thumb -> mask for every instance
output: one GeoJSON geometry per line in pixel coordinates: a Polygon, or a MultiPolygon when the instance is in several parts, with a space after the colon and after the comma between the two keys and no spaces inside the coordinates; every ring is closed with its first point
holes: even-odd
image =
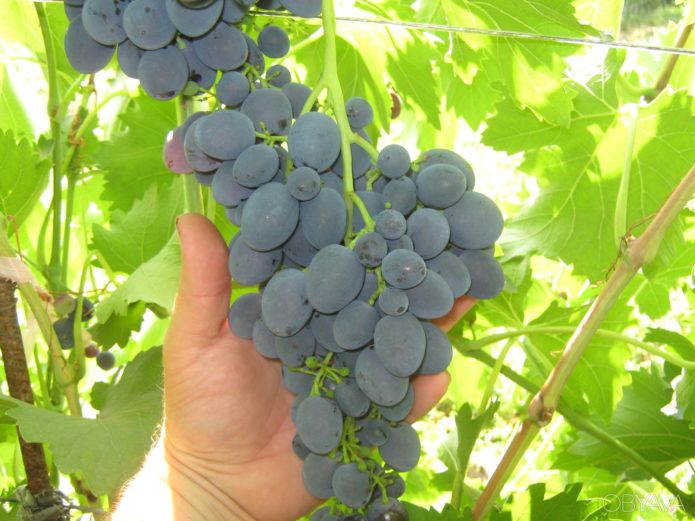
{"type": "Polygon", "coordinates": [[[228,254],[227,245],[212,222],[198,214],[186,214],[177,219],[177,229],[181,242],[182,270],[179,289],[174,308],[169,334],[173,342],[189,344],[192,348],[216,337],[225,326],[230,297],[230,277],[227,264],[228,254]]]}

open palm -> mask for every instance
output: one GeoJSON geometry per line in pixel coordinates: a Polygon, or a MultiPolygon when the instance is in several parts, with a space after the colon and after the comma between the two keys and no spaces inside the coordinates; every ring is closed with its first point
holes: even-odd
{"type": "MultiPolygon", "coordinates": [[[[311,510],[319,502],[304,490],[301,477],[301,462],[290,446],[296,430],[289,416],[293,395],[282,386],[279,361],[266,359],[257,353],[251,341],[241,339],[232,334],[226,322],[231,288],[227,266],[227,247],[212,223],[202,216],[187,215],[180,218],[177,224],[182,243],[183,273],[171,325],[166,338],[164,356],[165,380],[165,445],[169,458],[204,481],[211,494],[232,499],[255,519],[267,521],[293,520],[311,510]]],[[[409,419],[415,419],[434,406],[446,390],[450,378],[444,374],[417,377],[414,381],[416,400],[409,419]]],[[[473,299],[458,300],[451,314],[438,322],[445,330],[473,305],[473,299]]]]}

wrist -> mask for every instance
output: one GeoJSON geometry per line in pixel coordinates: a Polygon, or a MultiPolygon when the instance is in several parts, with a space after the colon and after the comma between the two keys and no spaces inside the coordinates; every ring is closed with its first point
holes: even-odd
{"type": "Polygon", "coordinates": [[[147,457],[140,471],[124,488],[115,510],[110,517],[111,521],[245,521],[255,520],[246,512],[229,496],[204,475],[185,463],[184,458],[179,457],[176,450],[168,446],[166,436],[162,436],[147,457]]]}

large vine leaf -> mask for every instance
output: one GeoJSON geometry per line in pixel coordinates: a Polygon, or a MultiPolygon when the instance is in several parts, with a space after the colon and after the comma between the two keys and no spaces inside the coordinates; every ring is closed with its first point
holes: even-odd
{"type": "Polygon", "coordinates": [[[104,171],[106,182],[102,198],[111,204],[111,209],[128,210],[136,200],[141,199],[152,184],[162,189],[180,181],[180,176],[173,174],[166,169],[162,159],[162,149],[167,133],[177,125],[174,104],[155,100],[143,95],[131,101],[126,110],[119,117],[124,129],[120,132],[116,133],[107,141],[101,142],[98,148],[91,151],[92,158],[98,168],[104,171]]]}
{"type": "Polygon", "coordinates": [[[626,220],[628,224],[637,223],[657,210],[695,160],[695,146],[687,129],[695,113],[694,101],[683,92],[672,94],[665,93],[647,107],[640,110],[633,150],[626,150],[628,139],[627,122],[618,119],[615,90],[616,63],[608,61],[604,72],[586,86],[576,85],[578,91],[572,121],[568,128],[541,122],[529,111],[518,111],[508,102],[501,103],[484,136],[484,142],[507,152],[526,152],[521,169],[536,178],[540,187],[539,197],[508,222],[501,242],[506,254],[513,255],[535,252],[573,264],[577,273],[586,275],[593,281],[604,277],[604,272],[617,257],[618,249],[613,225],[625,152],[633,155],[627,201],[626,220]]]}
{"type": "Polygon", "coordinates": [[[43,409],[4,396],[0,397],[0,403],[8,409],[4,413],[15,420],[23,437],[30,442],[46,443],[52,454],[55,465],[65,474],[82,473],[89,489],[97,495],[113,493],[135,472],[147,450],[151,447],[153,434],[162,414],[162,348],[153,348],[140,354],[127,365],[119,382],[107,392],[101,412],[93,419],[74,417],[43,409]]]}
{"type": "Polygon", "coordinates": [[[34,132],[33,125],[28,116],[26,108],[16,90],[11,74],[8,74],[8,70],[6,65],[0,65],[0,130],[11,130],[20,135],[32,136],[34,132]]]}
{"type": "Polygon", "coordinates": [[[131,273],[158,253],[168,241],[175,228],[175,217],[184,210],[184,198],[181,182],[170,186],[149,186],[142,199],[136,201],[128,212],[117,210],[112,215],[110,229],[97,225],[93,227],[93,245],[102,255],[111,269],[118,272],[131,273]]]}
{"type": "Polygon", "coordinates": [[[19,226],[33,210],[47,184],[50,165],[48,161],[41,158],[35,144],[25,139],[17,140],[12,131],[6,132],[0,130],[0,156],[2,160],[2,172],[0,176],[0,213],[13,216],[19,226]]]}
{"type": "MultiPolygon", "coordinates": [[[[622,398],[615,411],[610,424],[598,419],[594,420],[599,426],[613,437],[637,452],[661,472],[666,472],[687,460],[695,457],[695,432],[689,428],[689,422],[666,415],[661,409],[671,401],[672,390],[664,380],[660,371],[655,365],[651,369],[631,372],[632,384],[624,389],[622,398]]],[[[644,472],[611,448],[584,433],[579,433],[576,441],[558,456],[556,464],[559,468],[570,469],[577,469],[588,466],[595,466],[607,469],[615,474],[621,474],[630,479],[640,479],[648,477],[644,472]]]]}

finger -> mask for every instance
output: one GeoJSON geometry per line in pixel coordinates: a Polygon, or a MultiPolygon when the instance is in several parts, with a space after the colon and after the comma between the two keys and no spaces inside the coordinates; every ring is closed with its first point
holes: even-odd
{"type": "Polygon", "coordinates": [[[444,372],[433,375],[419,375],[412,380],[412,384],[414,388],[415,400],[412,408],[406,420],[409,422],[415,422],[429,412],[441,399],[446,393],[450,380],[450,376],[447,372],[444,372]]]}
{"type": "Polygon", "coordinates": [[[460,319],[463,316],[475,305],[476,299],[467,296],[463,296],[456,300],[452,309],[446,316],[432,321],[436,325],[446,332],[454,326],[460,319]]]}
{"type": "Polygon", "coordinates": [[[198,214],[187,214],[180,217],[177,222],[177,230],[181,241],[182,269],[179,291],[176,300],[169,333],[176,342],[196,345],[203,343],[217,336],[225,325],[230,295],[230,277],[227,265],[228,247],[212,222],[198,214]]]}

